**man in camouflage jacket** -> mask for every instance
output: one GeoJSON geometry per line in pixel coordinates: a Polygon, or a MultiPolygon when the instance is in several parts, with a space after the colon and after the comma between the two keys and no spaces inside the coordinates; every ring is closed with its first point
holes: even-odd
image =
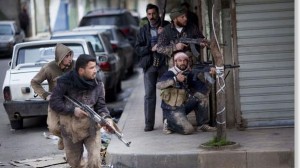
{"type": "MultiPolygon", "coordinates": [[[[178,50],[180,50],[186,52],[191,50],[189,46],[186,44],[179,42],[179,38],[185,37],[186,38],[194,38],[192,39],[200,38],[204,39],[205,37],[196,25],[191,23],[187,25],[187,22],[189,18],[187,18],[187,9],[183,7],[179,7],[171,10],[170,15],[171,21],[172,19],[171,24],[167,25],[164,29],[164,30],[160,35],[158,39],[157,48],[157,52],[165,55],[168,57],[169,67],[169,68],[173,66],[173,60],[171,57],[172,53],[178,50]]],[[[207,46],[208,44],[206,40],[204,40],[199,44],[202,48],[203,47],[207,46]]],[[[194,55],[194,57],[199,57],[196,55],[194,55]]]]}

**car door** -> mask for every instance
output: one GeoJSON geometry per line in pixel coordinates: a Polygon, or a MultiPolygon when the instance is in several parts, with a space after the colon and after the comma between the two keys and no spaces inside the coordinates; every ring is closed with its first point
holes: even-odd
{"type": "Polygon", "coordinates": [[[133,65],[133,59],[134,49],[127,38],[124,35],[119,29],[115,29],[115,38],[117,42],[119,52],[119,55],[124,56],[126,59],[126,69],[128,69],[132,67],[133,65]]]}

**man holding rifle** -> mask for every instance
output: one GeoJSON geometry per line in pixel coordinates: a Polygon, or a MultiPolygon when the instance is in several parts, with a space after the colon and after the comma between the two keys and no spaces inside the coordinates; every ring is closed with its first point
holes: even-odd
{"type": "MultiPolygon", "coordinates": [[[[162,100],[161,107],[163,111],[165,117],[163,131],[164,134],[169,134],[175,132],[186,135],[188,134],[192,134],[195,130],[192,124],[188,120],[187,116],[191,111],[195,111],[197,124],[197,130],[206,132],[209,131],[215,131],[216,127],[212,127],[207,124],[208,120],[208,112],[207,114],[208,104],[207,100],[210,89],[210,86],[198,79],[194,79],[194,72],[190,72],[189,61],[189,57],[184,52],[180,51],[173,52],[174,62],[174,67],[171,68],[166,72],[163,75],[159,80],[156,85],[158,89],[161,89],[161,95],[162,100]]],[[[210,74],[213,74],[215,70],[207,68],[210,74]]]]}
{"type": "MultiPolygon", "coordinates": [[[[188,23],[189,19],[187,15],[187,8],[181,6],[172,9],[170,13],[171,23],[165,27],[163,32],[161,34],[158,39],[157,48],[157,52],[165,55],[168,59],[169,68],[174,67],[176,61],[173,57],[174,53],[179,51],[184,52],[188,57],[189,55],[188,64],[189,64],[188,69],[194,69],[198,67],[199,62],[201,62],[200,48],[209,47],[209,42],[205,38],[201,31],[199,30],[198,25],[196,25],[192,22],[188,23]]],[[[196,74],[197,78],[207,87],[210,85],[207,83],[207,79],[211,79],[211,77],[208,78],[204,75],[208,73],[205,70],[209,72],[215,68],[209,68],[207,69],[201,69],[199,74],[196,74]]],[[[163,133],[169,133],[168,126],[168,121],[164,120],[163,133]]],[[[208,108],[204,108],[201,115],[208,115],[208,108]]],[[[208,96],[205,96],[202,101],[202,103],[205,102],[208,106],[208,96]]],[[[168,114],[167,110],[163,110],[164,116],[168,114]]],[[[214,130],[207,126],[208,130],[214,130]]],[[[205,131],[206,126],[202,127],[205,131]]]]}
{"type": "Polygon", "coordinates": [[[137,39],[135,47],[136,53],[139,55],[140,59],[139,65],[143,68],[144,76],[144,82],[145,92],[144,103],[145,125],[144,132],[153,131],[155,123],[156,89],[156,84],[157,80],[167,69],[167,63],[164,55],[157,53],[157,40],[160,34],[163,30],[163,27],[170,23],[166,21],[159,17],[159,7],[153,4],[148,4],[146,8],[148,23],[143,26],[140,30],[138,36],[137,34],[137,39]]]}
{"type": "MultiPolygon", "coordinates": [[[[171,57],[172,53],[175,51],[181,50],[185,52],[187,51],[191,51],[191,49],[189,45],[180,41],[180,38],[203,39],[199,42],[200,47],[204,47],[208,46],[208,42],[205,38],[201,31],[199,30],[198,25],[192,24],[194,23],[187,24],[188,22],[187,14],[187,10],[186,8],[181,6],[182,7],[178,7],[171,10],[170,15],[171,20],[172,23],[165,27],[163,32],[160,35],[158,39],[157,48],[157,52],[165,55],[168,56],[169,64],[169,68],[173,66],[173,60],[171,57]]],[[[194,57],[200,58],[199,55],[194,55],[194,57]]]]}
{"type": "MultiPolygon", "coordinates": [[[[71,97],[89,106],[98,114],[106,120],[111,125],[113,125],[113,121],[111,118],[105,103],[105,99],[104,86],[100,79],[96,78],[96,58],[89,55],[83,54],[78,57],[75,66],[75,70],[73,70],[64,75],[57,80],[57,85],[53,90],[49,103],[51,108],[59,114],[60,120],[60,125],[67,161],[72,168],[79,168],[88,166],[90,168],[97,168],[101,167],[100,148],[101,150],[100,128],[102,126],[92,119],[87,112],[76,106],[70,101],[65,98],[65,96],[71,97]],[[88,152],[88,161],[87,166],[83,158],[84,145],[88,152]]],[[[111,129],[107,131],[112,131],[111,129]]]]}

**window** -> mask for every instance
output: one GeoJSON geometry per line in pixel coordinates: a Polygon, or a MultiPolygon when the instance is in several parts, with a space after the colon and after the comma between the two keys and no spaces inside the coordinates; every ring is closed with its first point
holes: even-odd
{"type": "MultiPolygon", "coordinates": [[[[16,60],[17,58],[15,67],[16,66],[20,64],[40,63],[46,63],[54,60],[55,58],[55,50],[56,44],[48,44],[50,45],[37,46],[22,48],[19,50],[16,60]]],[[[83,47],[81,45],[77,44],[63,44],[67,46],[73,51],[74,55],[73,59],[77,59],[79,55],[84,53],[83,47]]]]}
{"type": "Polygon", "coordinates": [[[13,35],[13,33],[12,29],[10,25],[0,25],[0,35],[13,35]]]}
{"type": "Polygon", "coordinates": [[[72,35],[68,36],[55,36],[50,39],[83,39],[87,41],[91,42],[93,48],[95,52],[104,52],[104,48],[102,43],[99,38],[98,35],[72,35]]]}

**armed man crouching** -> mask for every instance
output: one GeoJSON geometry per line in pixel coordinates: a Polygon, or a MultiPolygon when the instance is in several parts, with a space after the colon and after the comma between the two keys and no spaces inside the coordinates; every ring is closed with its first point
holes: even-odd
{"type": "MultiPolygon", "coordinates": [[[[193,72],[189,66],[189,58],[187,54],[181,51],[173,52],[174,66],[164,73],[157,83],[156,87],[161,90],[161,96],[162,100],[161,107],[163,111],[163,115],[165,116],[163,132],[167,134],[174,132],[182,134],[192,134],[195,130],[191,123],[188,121],[187,114],[194,110],[196,115],[197,126],[197,130],[208,131],[216,131],[216,127],[212,127],[207,124],[208,120],[208,97],[210,89],[208,83],[203,80],[195,79],[193,72]]],[[[209,68],[203,71],[207,71],[211,74],[215,72],[213,68],[209,68]]]]}
{"type": "Polygon", "coordinates": [[[101,145],[100,132],[99,130],[101,126],[97,122],[90,118],[88,113],[80,108],[75,106],[71,101],[66,100],[65,96],[71,97],[83,103],[88,105],[111,125],[114,125],[106,105],[105,100],[104,86],[100,79],[97,78],[96,58],[90,55],[82,54],[78,58],[75,65],[75,69],[65,74],[58,79],[56,87],[53,90],[50,100],[50,107],[59,114],[60,122],[60,130],[62,135],[67,161],[72,168],[82,168],[86,167],[93,168],[101,168],[101,160],[100,153],[101,145]],[[83,158],[84,145],[86,147],[88,154],[88,162],[87,164],[83,158]]]}

